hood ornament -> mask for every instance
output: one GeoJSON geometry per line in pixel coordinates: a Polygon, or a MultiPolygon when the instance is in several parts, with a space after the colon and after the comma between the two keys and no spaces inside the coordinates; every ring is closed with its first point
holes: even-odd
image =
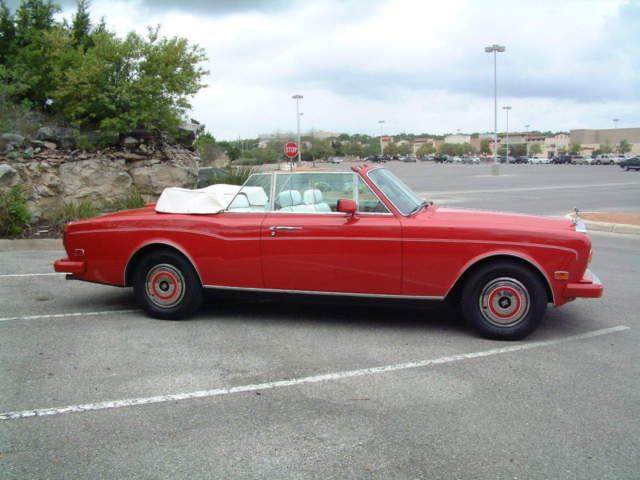
{"type": "Polygon", "coordinates": [[[579,216],[579,209],[576,207],[574,207],[574,210],[575,214],[573,218],[573,223],[576,224],[577,224],[579,220],[581,220],[579,216]]]}

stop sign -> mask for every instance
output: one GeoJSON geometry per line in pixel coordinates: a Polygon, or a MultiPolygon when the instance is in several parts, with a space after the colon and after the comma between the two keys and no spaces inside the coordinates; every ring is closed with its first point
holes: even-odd
{"type": "Polygon", "coordinates": [[[289,142],[285,144],[284,148],[284,152],[287,157],[292,158],[296,157],[298,154],[298,146],[296,142],[289,142]]]}

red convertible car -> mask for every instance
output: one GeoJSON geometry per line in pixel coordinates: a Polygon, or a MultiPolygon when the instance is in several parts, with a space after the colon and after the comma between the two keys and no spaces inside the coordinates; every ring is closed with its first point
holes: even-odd
{"type": "Polygon", "coordinates": [[[578,297],[601,297],[604,287],[588,269],[593,247],[582,222],[523,215],[438,207],[422,200],[391,172],[383,167],[365,165],[353,167],[351,172],[275,172],[253,174],[243,186],[217,185],[198,190],[166,189],[157,203],[142,208],[69,223],[65,228],[64,243],[68,258],[55,261],[55,271],[68,273],[70,278],[124,287],[133,286],[137,300],[150,316],[165,319],[183,319],[196,311],[202,303],[204,289],[219,289],[407,299],[446,300],[460,307],[464,318],[483,336],[501,339],[519,339],[534,331],[550,303],[557,307],[578,297]]]}

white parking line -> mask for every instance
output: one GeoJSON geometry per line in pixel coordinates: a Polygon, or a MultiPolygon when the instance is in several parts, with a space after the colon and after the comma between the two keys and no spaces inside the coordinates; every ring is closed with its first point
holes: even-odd
{"type": "Polygon", "coordinates": [[[448,363],[537,348],[610,334],[630,329],[626,326],[617,326],[558,339],[525,343],[471,353],[454,355],[427,360],[332,373],[314,376],[256,384],[192,392],[137,398],[133,398],[94,403],[67,406],[0,413],[0,421],[12,420],[37,416],[46,416],[135,406],[226,395],[237,393],[271,389],[358,377],[394,371],[424,367],[448,363]]]}
{"type": "Polygon", "coordinates": [[[65,273],[57,272],[52,272],[50,273],[42,273],[20,274],[0,274],[0,277],[22,277],[41,276],[50,276],[55,275],[53,276],[65,275],[65,273]]]}
{"type": "Polygon", "coordinates": [[[506,189],[498,188],[475,190],[440,191],[436,190],[416,192],[419,196],[438,195],[467,194],[484,193],[520,192],[525,191],[536,191],[555,190],[572,189],[589,188],[636,185],[640,187],[640,183],[636,182],[628,182],[624,183],[614,183],[592,184],[588,185],[580,184],[550,186],[532,187],[510,188],[506,189]]]}
{"type": "Polygon", "coordinates": [[[58,314],[38,315],[18,317],[12,317],[0,318],[0,322],[4,322],[18,320],[34,320],[54,318],[76,317],[83,316],[93,316],[114,314],[127,313],[137,312],[142,311],[139,309],[125,309],[121,310],[98,311],[90,312],[79,312],[58,314]]]}

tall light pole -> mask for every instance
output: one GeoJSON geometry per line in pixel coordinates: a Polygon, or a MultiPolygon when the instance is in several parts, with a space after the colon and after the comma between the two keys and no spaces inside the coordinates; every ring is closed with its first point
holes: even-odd
{"type": "Polygon", "coordinates": [[[385,120],[379,120],[378,122],[380,125],[380,154],[382,157],[383,153],[383,146],[382,141],[383,129],[383,125],[385,122],[385,120]]]}
{"type": "Polygon", "coordinates": [[[492,172],[495,176],[499,174],[498,166],[497,153],[498,146],[497,125],[497,52],[503,52],[506,50],[505,46],[501,46],[497,44],[493,44],[493,45],[485,47],[485,52],[489,53],[493,53],[494,61],[494,162],[492,168],[492,172]]]}
{"type": "Polygon", "coordinates": [[[529,129],[530,125],[528,123],[526,126],[525,124],[526,134],[525,139],[526,155],[528,158],[529,154],[528,141],[529,133],[529,129]]]}
{"type": "Polygon", "coordinates": [[[502,109],[505,110],[506,114],[506,163],[508,163],[509,151],[509,128],[508,124],[509,112],[512,108],[511,106],[503,106],[502,109]]]}
{"type": "Polygon", "coordinates": [[[296,100],[296,109],[297,115],[296,113],[297,123],[297,133],[298,155],[298,164],[300,164],[301,160],[301,155],[300,132],[300,117],[301,117],[299,109],[299,100],[303,98],[303,95],[298,94],[291,96],[293,97],[291,98],[296,100]]]}
{"type": "Polygon", "coordinates": [[[620,120],[621,119],[615,118],[613,120],[614,124],[614,128],[617,128],[617,125],[620,120]]]}

